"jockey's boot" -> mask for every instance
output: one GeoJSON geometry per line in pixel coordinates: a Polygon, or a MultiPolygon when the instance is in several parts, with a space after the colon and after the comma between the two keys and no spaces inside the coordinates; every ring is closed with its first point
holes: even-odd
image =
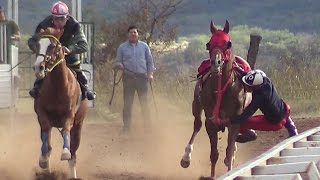
{"type": "Polygon", "coordinates": [[[249,128],[246,132],[238,134],[237,139],[236,137],[236,142],[243,143],[244,143],[256,140],[257,139],[257,135],[254,130],[250,129],[249,128]]]}
{"type": "Polygon", "coordinates": [[[89,87],[87,78],[84,72],[81,69],[79,70],[80,69],[76,70],[77,75],[77,79],[80,84],[81,89],[82,93],[85,97],[87,97],[88,100],[92,100],[96,98],[96,92],[89,90],[89,87]]]}
{"type": "Polygon", "coordinates": [[[287,118],[287,120],[285,124],[285,128],[287,129],[289,136],[290,137],[297,135],[298,135],[298,132],[296,127],[293,121],[290,116],[287,118]]]}
{"type": "Polygon", "coordinates": [[[38,80],[37,78],[34,83],[34,87],[29,91],[29,93],[31,97],[36,98],[39,96],[39,90],[42,84],[43,80],[43,79],[38,80]]]}

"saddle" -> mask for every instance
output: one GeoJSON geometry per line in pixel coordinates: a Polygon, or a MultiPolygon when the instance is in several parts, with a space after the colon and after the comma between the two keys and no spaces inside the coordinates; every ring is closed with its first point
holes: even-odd
{"type": "MultiPolygon", "coordinates": [[[[234,69],[238,76],[242,77],[243,76],[248,73],[251,69],[251,68],[247,61],[241,57],[239,56],[235,56],[234,67],[234,69]]],[[[205,75],[210,73],[208,73],[209,71],[211,66],[210,63],[210,59],[208,58],[209,59],[204,59],[198,68],[198,69],[197,79],[202,79],[203,83],[205,80],[208,76],[209,75],[205,75]]]]}

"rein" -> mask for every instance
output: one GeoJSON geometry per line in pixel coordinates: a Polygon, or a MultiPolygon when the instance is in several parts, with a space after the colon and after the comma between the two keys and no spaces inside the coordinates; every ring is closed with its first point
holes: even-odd
{"type": "Polygon", "coordinates": [[[232,82],[232,72],[231,72],[226,83],[224,85],[222,89],[222,75],[220,72],[218,75],[218,81],[217,94],[217,98],[216,103],[214,107],[213,114],[213,119],[215,124],[218,124],[219,122],[220,109],[222,100],[222,96],[223,96],[227,88],[232,82]]]}
{"type": "Polygon", "coordinates": [[[223,96],[227,88],[231,83],[232,85],[233,75],[232,77],[233,71],[232,73],[233,65],[231,71],[231,72],[228,78],[226,83],[222,87],[222,72],[219,72],[218,74],[217,91],[216,90],[217,96],[216,103],[213,110],[213,123],[215,124],[219,124],[220,118],[219,120],[220,113],[220,109],[222,100],[222,96],[223,96]]]}

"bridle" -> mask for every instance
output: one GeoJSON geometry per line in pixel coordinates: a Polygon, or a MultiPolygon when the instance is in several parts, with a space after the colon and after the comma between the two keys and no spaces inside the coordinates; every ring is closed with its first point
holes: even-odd
{"type": "Polygon", "coordinates": [[[44,59],[43,63],[44,61],[45,70],[43,70],[47,73],[50,72],[58,65],[64,61],[64,57],[60,57],[61,51],[62,46],[59,40],[55,36],[51,35],[40,35],[39,40],[44,38],[48,38],[55,41],[55,46],[56,44],[55,50],[51,55],[43,54],[38,52],[37,55],[38,56],[42,56],[44,59]]]}
{"type": "Polygon", "coordinates": [[[216,103],[213,110],[213,120],[215,124],[219,124],[220,118],[219,119],[220,114],[220,110],[222,99],[223,96],[227,88],[232,84],[233,81],[232,70],[228,76],[227,80],[224,85],[222,83],[223,67],[228,64],[228,61],[230,61],[230,57],[231,51],[230,52],[231,44],[227,45],[227,49],[223,51],[221,47],[216,46],[211,49],[210,49],[210,43],[207,44],[207,50],[208,48],[209,50],[210,56],[211,69],[210,67],[211,76],[216,75],[217,77],[217,89],[215,93],[216,95],[216,103]],[[214,52],[218,52],[214,54],[214,63],[212,60],[211,53],[213,53],[214,52]],[[229,57],[228,59],[226,58],[229,57]]]}
{"type": "Polygon", "coordinates": [[[211,69],[211,73],[218,74],[218,75],[222,75],[222,70],[224,66],[226,61],[227,61],[229,60],[224,60],[222,57],[221,53],[217,53],[213,56],[215,56],[214,59],[214,60],[213,62],[211,58],[210,57],[211,69]]]}

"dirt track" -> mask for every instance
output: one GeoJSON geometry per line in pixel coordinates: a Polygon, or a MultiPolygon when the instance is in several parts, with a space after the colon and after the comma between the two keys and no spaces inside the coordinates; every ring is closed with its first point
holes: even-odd
{"type": "MultiPolygon", "coordinates": [[[[179,164],[185,146],[192,132],[193,121],[191,113],[180,112],[175,107],[171,107],[167,104],[163,104],[160,108],[159,120],[154,123],[155,127],[151,133],[145,133],[140,120],[136,119],[134,129],[130,134],[124,136],[121,132],[121,120],[119,119],[109,122],[98,120],[91,114],[84,126],[82,136],[82,140],[78,154],[78,174],[80,178],[92,180],[96,179],[111,180],[119,180],[166,179],[170,180],[179,179],[196,179],[201,175],[209,175],[209,150],[209,142],[204,127],[201,131],[194,146],[193,161],[188,169],[182,169],[179,164]]],[[[35,179],[35,175],[38,170],[38,160],[40,153],[40,146],[39,127],[37,123],[35,114],[33,113],[31,104],[27,104],[15,110],[1,110],[0,137],[0,169],[1,179],[15,180],[18,179],[35,179]]],[[[236,165],[257,155],[284,139],[288,134],[283,130],[275,133],[267,133],[259,132],[259,139],[254,142],[243,145],[238,145],[236,165]]],[[[57,130],[53,131],[53,148],[51,159],[52,168],[60,178],[55,179],[63,179],[68,170],[68,163],[59,161],[61,150],[62,140],[57,130]]],[[[319,119],[300,119],[296,121],[301,131],[320,125],[319,119]]],[[[221,138],[219,163],[217,167],[220,175],[227,171],[222,162],[224,156],[225,142],[224,144],[225,136],[220,134],[221,138]]]]}

